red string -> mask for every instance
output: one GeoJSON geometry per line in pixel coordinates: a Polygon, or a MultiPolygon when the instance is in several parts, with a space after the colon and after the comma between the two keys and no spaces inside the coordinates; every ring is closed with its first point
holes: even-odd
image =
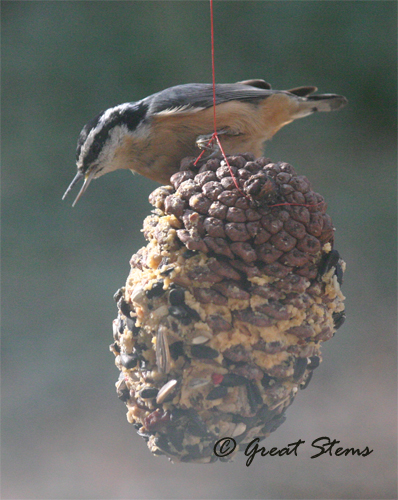
{"type": "MultiPolygon", "coordinates": [[[[211,48],[212,70],[213,103],[213,112],[214,132],[211,138],[207,143],[206,147],[215,141],[216,141],[221,151],[223,157],[228,167],[235,186],[238,191],[244,196],[248,198],[241,190],[233,173],[230,165],[228,161],[220,140],[217,133],[216,108],[216,95],[215,72],[215,65],[214,32],[213,0],[210,0],[210,10],[211,32],[211,48]]],[[[205,150],[203,150],[194,163],[195,166],[201,158],[205,152],[205,150]]]]}
{"type": "Polygon", "coordinates": [[[213,96],[213,110],[214,130],[214,134],[217,138],[216,113],[216,98],[215,75],[215,65],[214,32],[213,8],[213,0],[210,0],[210,6],[211,28],[211,48],[212,70],[212,74],[213,96]]]}

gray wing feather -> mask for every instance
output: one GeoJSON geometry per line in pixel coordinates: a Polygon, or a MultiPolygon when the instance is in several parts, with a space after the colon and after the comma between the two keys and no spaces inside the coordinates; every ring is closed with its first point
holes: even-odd
{"type": "MultiPolygon", "coordinates": [[[[150,96],[142,101],[149,105],[149,113],[152,115],[168,111],[166,110],[186,111],[197,108],[205,109],[213,106],[213,89],[211,84],[188,84],[172,87],[150,96]]],[[[255,102],[260,99],[263,99],[277,92],[269,89],[254,87],[244,84],[236,83],[238,84],[216,84],[216,105],[229,101],[236,100],[250,102],[255,102]]]]}

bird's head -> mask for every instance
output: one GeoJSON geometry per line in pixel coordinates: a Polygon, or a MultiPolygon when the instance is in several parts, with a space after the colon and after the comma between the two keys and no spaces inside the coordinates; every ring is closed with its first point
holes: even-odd
{"type": "Polygon", "coordinates": [[[107,173],[120,168],[129,168],[128,156],[124,153],[127,138],[131,138],[137,135],[138,128],[143,126],[147,108],[146,104],[139,103],[125,103],[109,109],[99,114],[91,120],[83,127],[78,140],[76,154],[77,173],[62,198],[63,200],[78,182],[83,179],[83,184],[72,206],[74,206],[87,189],[92,179],[97,178],[107,173]]]}

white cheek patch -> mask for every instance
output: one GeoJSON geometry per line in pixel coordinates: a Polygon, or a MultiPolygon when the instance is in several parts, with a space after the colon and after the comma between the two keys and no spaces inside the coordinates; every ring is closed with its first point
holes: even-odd
{"type": "Polygon", "coordinates": [[[125,137],[131,134],[130,133],[126,125],[120,125],[115,127],[111,130],[107,140],[104,145],[100,154],[98,158],[98,162],[101,166],[101,170],[98,175],[102,175],[121,167],[114,161],[117,151],[124,145],[125,137]]]}
{"type": "MultiPolygon", "coordinates": [[[[80,155],[77,164],[78,168],[82,168],[83,164],[83,160],[87,155],[97,135],[111,119],[112,115],[116,113],[122,113],[131,106],[131,103],[125,103],[120,105],[110,108],[103,112],[96,126],[90,131],[85,140],[81,148],[80,155]]],[[[115,127],[111,134],[111,139],[113,144],[118,142],[119,138],[112,139],[113,132],[122,127],[115,127]]],[[[103,155],[104,157],[108,156],[103,154],[107,148],[109,138],[103,148],[102,153],[99,158],[100,162],[103,155]]],[[[123,135],[121,131],[119,135],[123,135]]],[[[118,134],[116,132],[116,137],[118,134]]]]}

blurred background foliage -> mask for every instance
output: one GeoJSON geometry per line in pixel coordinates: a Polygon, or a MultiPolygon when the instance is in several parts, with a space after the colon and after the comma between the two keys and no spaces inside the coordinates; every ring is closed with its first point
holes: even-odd
{"type": "Polygon", "coordinates": [[[262,77],[281,90],[302,85],[317,85],[320,91],[347,95],[350,106],[337,114],[313,116],[284,128],[266,148],[267,157],[292,163],[327,199],[336,230],[336,247],[348,263],[344,286],[348,319],[335,338],[324,346],[324,360],[306,391],[299,394],[284,425],[262,444],[281,447],[300,438],[308,443],[299,457],[258,458],[246,469],[244,455],[231,464],[172,466],[166,459],[152,457],[125,418],[124,405],[116,399],[114,384],[118,374],[107,345],[111,343],[111,322],[117,313],[111,294],[127,280],[129,257],[145,243],[139,230],[150,209],[147,197],[157,184],[121,170],[95,182],[74,209],[60,198],[75,173],[74,149],[82,125],[101,110],[126,101],[136,100],[178,83],[211,82],[209,3],[205,1],[2,1],[2,219],[3,233],[2,410],[3,498],[36,499],[149,498],[396,498],[396,395],[395,283],[396,279],[396,1],[215,1],[216,80],[221,83],[262,77]],[[341,440],[343,445],[375,449],[370,457],[322,457],[311,461],[310,441],[324,435],[341,440]]]}

